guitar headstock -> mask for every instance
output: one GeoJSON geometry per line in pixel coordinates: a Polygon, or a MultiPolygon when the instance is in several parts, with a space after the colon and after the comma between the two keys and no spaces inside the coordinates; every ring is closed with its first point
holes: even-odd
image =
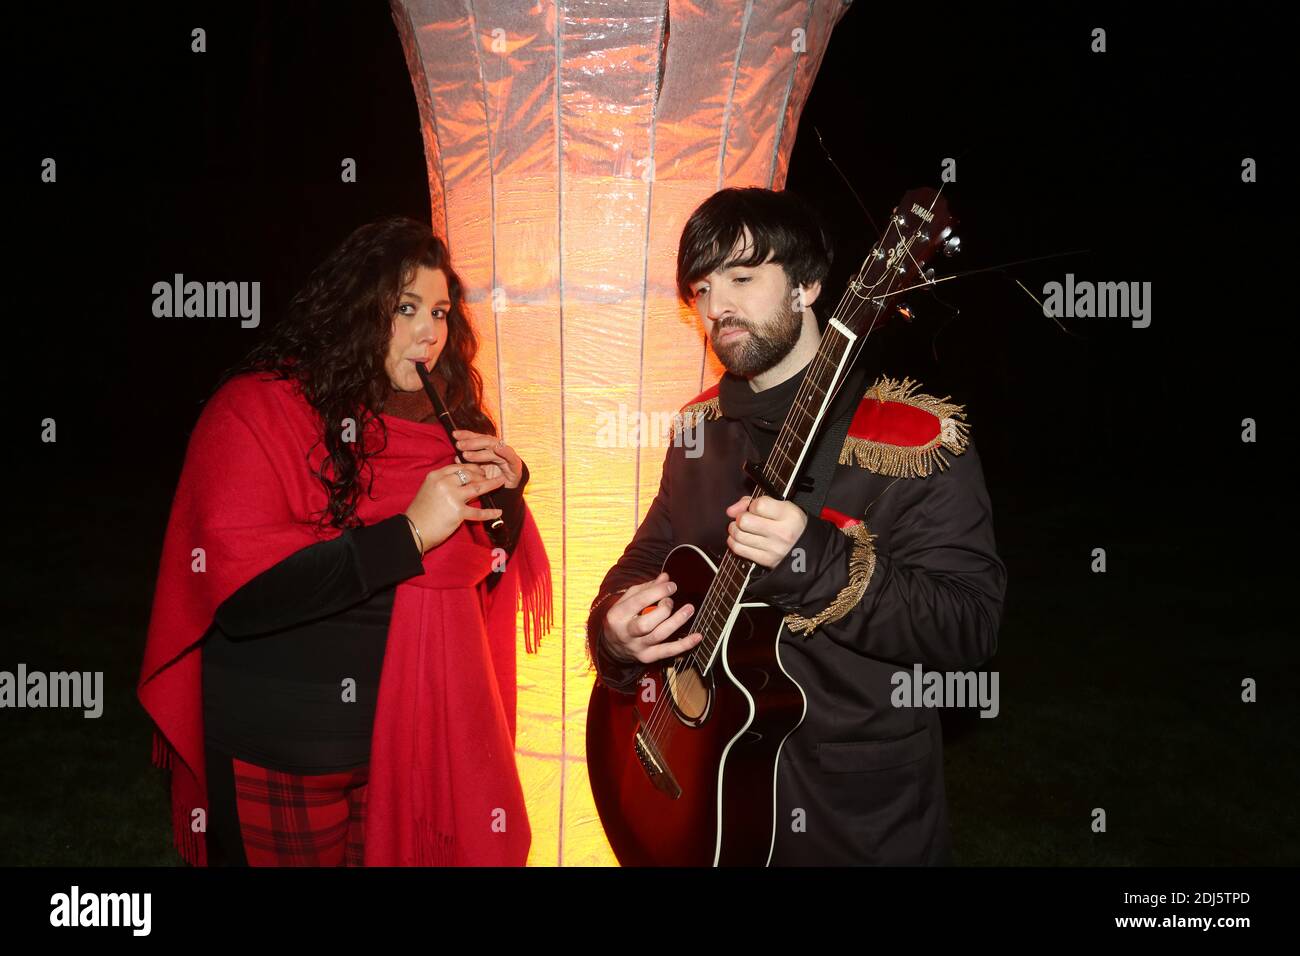
{"type": "Polygon", "coordinates": [[[901,303],[897,292],[916,286],[933,277],[934,270],[926,265],[938,251],[950,257],[960,250],[960,241],[953,231],[957,221],[952,215],[944,198],[932,188],[922,187],[906,192],[894,209],[884,235],[873,248],[856,275],[850,280],[845,299],[848,315],[838,318],[857,333],[861,334],[863,326],[883,324],[901,303]],[[874,307],[863,308],[864,302],[874,307]]]}

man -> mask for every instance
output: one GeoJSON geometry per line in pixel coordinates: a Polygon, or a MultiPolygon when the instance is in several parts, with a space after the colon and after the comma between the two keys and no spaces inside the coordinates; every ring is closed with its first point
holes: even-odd
{"type": "Polygon", "coordinates": [[[820,515],[810,516],[793,502],[746,494],[754,485],[740,470],[745,459],[764,462],[821,341],[812,305],[818,298],[833,255],[824,230],[791,194],[749,188],[723,190],[702,203],[684,227],[676,265],[679,296],[697,309],[726,375],[683,409],[683,421],[695,419],[704,453],[689,457],[676,441],[666,456],[659,492],[632,541],[602,582],[588,621],[588,647],[601,679],[612,691],[635,693],[646,665],[680,655],[700,642],[700,634],[676,634],[696,609],[673,606],[674,583],[659,571],[671,548],[689,542],[720,561],[723,546],[756,563],[745,595],[788,612],[780,644],[782,665],[808,698],[804,722],[784,741],[778,766],[776,834],[772,865],[943,864],[951,862],[938,713],[934,708],[895,705],[898,672],[972,670],[994,654],[1005,586],[1005,568],[996,553],[988,496],[961,407],[919,393],[913,383],[882,378],[867,389],[864,369],[853,368],[823,422],[835,420],[856,405],[820,515]]]}

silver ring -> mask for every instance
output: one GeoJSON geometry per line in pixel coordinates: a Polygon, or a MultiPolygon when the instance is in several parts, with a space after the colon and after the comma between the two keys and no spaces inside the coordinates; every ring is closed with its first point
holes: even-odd
{"type": "Polygon", "coordinates": [[[459,480],[461,486],[467,485],[470,480],[466,473],[460,469],[455,472],[459,480]]]}

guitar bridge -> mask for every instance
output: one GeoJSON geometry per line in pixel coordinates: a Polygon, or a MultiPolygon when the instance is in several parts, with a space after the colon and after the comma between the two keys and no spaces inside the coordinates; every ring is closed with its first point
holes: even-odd
{"type": "Polygon", "coordinates": [[[672,799],[678,799],[682,793],[681,787],[664,762],[658,749],[645,734],[643,729],[639,729],[634,740],[634,748],[638,759],[653,785],[672,799]]]}

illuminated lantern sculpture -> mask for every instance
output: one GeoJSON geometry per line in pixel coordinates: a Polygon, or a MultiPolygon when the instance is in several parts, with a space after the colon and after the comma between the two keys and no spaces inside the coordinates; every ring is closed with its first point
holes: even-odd
{"type": "Polygon", "coordinates": [[[481,346],[478,359],[488,406],[507,440],[529,464],[528,500],[545,539],[554,573],[555,628],[538,655],[520,655],[517,753],[533,834],[530,865],[594,865],[615,863],[594,809],[584,761],[585,714],[593,677],[584,648],[586,618],[601,578],[622,553],[658,488],[672,413],[722,374],[696,315],[675,299],[675,249],[685,219],[702,200],[727,185],[783,188],[797,123],[833,28],[847,8],[846,0],[698,0],[689,3],[651,0],[391,0],[417,99],[436,231],[445,236],[462,279],[481,346]]]}

